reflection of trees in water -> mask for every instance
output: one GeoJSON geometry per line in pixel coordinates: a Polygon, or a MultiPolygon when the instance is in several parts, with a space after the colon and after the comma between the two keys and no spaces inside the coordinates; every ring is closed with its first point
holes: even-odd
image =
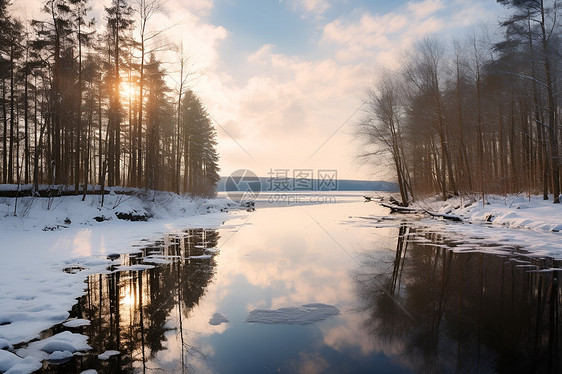
{"type": "Polygon", "coordinates": [[[388,347],[399,347],[399,359],[418,372],[446,372],[559,373],[562,351],[559,341],[560,337],[561,301],[557,271],[536,272],[532,269],[558,267],[560,263],[552,259],[526,258],[519,255],[503,256],[481,253],[456,253],[442,246],[444,242],[439,235],[426,233],[422,236],[430,242],[424,243],[410,241],[414,235],[419,238],[421,233],[414,233],[408,226],[402,226],[399,233],[395,260],[387,273],[376,270],[381,264],[366,263],[365,271],[357,275],[358,293],[369,316],[366,325],[369,332],[388,347]],[[404,313],[397,302],[411,314],[411,318],[404,313]],[[387,290],[393,297],[388,297],[381,289],[387,290]]]}
{"type": "Polygon", "coordinates": [[[212,230],[192,229],[177,235],[167,235],[164,241],[153,246],[142,249],[142,254],[123,257],[124,266],[142,263],[142,258],[153,254],[172,263],[156,264],[155,268],[142,271],[125,271],[93,275],[88,278],[87,292],[74,307],[72,314],[77,317],[89,319],[92,325],[83,328],[83,333],[89,336],[89,343],[93,348],[90,354],[61,366],[49,366],[51,371],[65,372],[95,368],[103,372],[143,372],[150,368],[148,361],[163,349],[166,339],[165,332],[177,328],[181,343],[181,357],[176,358],[182,369],[187,368],[184,359],[185,354],[199,354],[184,341],[184,331],[182,319],[187,318],[192,308],[198,304],[214,274],[215,259],[188,259],[189,256],[203,255],[206,248],[216,247],[219,237],[218,231],[212,230]],[[105,361],[98,360],[97,355],[107,350],[118,350],[122,354],[105,361]],[[174,308],[180,317],[175,328],[166,323],[170,318],[174,308]]]}

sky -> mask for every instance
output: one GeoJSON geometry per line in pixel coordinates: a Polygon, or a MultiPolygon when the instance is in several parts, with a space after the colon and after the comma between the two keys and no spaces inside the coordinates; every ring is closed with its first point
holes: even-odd
{"type": "MultiPolygon", "coordinates": [[[[239,169],[248,169],[260,176],[290,174],[308,169],[315,175],[322,170],[336,170],[338,179],[391,180],[392,174],[383,161],[373,164],[362,164],[357,158],[362,144],[354,135],[354,127],[364,113],[362,105],[366,90],[382,67],[397,69],[400,53],[425,36],[436,36],[447,42],[455,38],[461,40],[468,30],[483,23],[495,25],[504,10],[493,0],[178,0],[163,0],[163,11],[150,19],[148,27],[154,30],[166,28],[165,37],[168,43],[182,44],[189,61],[190,88],[201,97],[217,128],[221,175],[227,176],[239,169]]],[[[38,17],[40,0],[15,0],[13,10],[27,18],[38,17]]],[[[167,52],[162,58],[172,76],[178,71],[177,53],[167,52]]],[[[110,0],[92,1],[100,28],[104,4],[108,5],[110,0]]]]}

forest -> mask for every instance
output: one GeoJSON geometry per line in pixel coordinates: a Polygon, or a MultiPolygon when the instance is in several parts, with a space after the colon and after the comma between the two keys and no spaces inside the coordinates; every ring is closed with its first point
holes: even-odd
{"type": "Polygon", "coordinates": [[[163,7],[159,0],[112,0],[98,21],[91,15],[91,0],[41,0],[44,19],[21,20],[11,14],[12,0],[1,0],[0,5],[0,135],[1,141],[0,184],[31,184],[35,190],[41,185],[61,185],[73,187],[74,193],[84,193],[98,186],[124,186],[202,195],[212,194],[219,177],[216,131],[202,101],[187,85],[193,72],[188,70],[188,60],[182,47],[163,42],[161,36],[165,29],[154,31],[150,22],[163,7]],[[168,72],[160,57],[165,50],[176,50],[178,71],[168,72]]]}
{"type": "Polygon", "coordinates": [[[403,205],[407,205],[419,197],[437,193],[445,200],[454,195],[480,195],[484,203],[486,194],[542,194],[545,200],[552,197],[554,203],[560,203],[560,121],[561,115],[560,82],[562,42],[559,21],[560,11],[557,0],[497,0],[509,14],[495,28],[471,30],[464,39],[450,43],[438,38],[427,37],[417,43],[401,57],[400,67],[394,70],[382,70],[376,82],[368,88],[364,104],[365,114],[357,124],[357,133],[364,142],[361,157],[380,164],[388,157],[399,186],[403,205]]]}

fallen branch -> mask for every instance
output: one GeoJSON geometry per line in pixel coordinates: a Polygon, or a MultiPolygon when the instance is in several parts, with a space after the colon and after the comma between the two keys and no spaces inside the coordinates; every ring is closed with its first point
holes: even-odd
{"type": "Polygon", "coordinates": [[[384,203],[380,203],[380,205],[387,208],[391,210],[391,213],[413,214],[425,213],[424,212],[423,210],[413,208],[405,207],[397,205],[393,205],[384,203]]]}
{"type": "Polygon", "coordinates": [[[425,210],[423,211],[433,218],[440,218],[449,220],[457,222],[461,222],[463,221],[461,217],[455,215],[447,214],[443,214],[435,213],[425,210]]]}

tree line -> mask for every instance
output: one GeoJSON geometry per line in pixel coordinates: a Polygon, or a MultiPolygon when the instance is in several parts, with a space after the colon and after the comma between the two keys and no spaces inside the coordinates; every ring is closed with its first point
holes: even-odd
{"type": "Polygon", "coordinates": [[[162,10],[159,0],[114,0],[104,9],[103,22],[96,22],[91,13],[91,0],[43,0],[42,5],[45,19],[24,21],[13,16],[10,10],[13,0],[1,0],[0,5],[0,131],[1,145],[0,183],[33,184],[36,188],[41,184],[74,186],[75,193],[84,192],[90,185],[138,187],[202,195],[212,193],[219,178],[216,133],[209,115],[199,97],[188,86],[187,59],[179,48],[177,64],[180,68],[175,79],[178,83],[173,91],[168,85],[171,76],[158,56],[165,46],[158,39],[165,30],[153,31],[148,27],[152,17],[162,10]]]}
{"type": "Polygon", "coordinates": [[[498,30],[499,37],[492,37],[490,31],[472,31],[466,39],[448,44],[441,40],[428,37],[415,44],[413,48],[405,53],[401,67],[394,71],[383,71],[376,83],[368,89],[365,115],[358,124],[357,131],[366,144],[360,157],[380,161],[383,155],[389,156],[400,188],[402,202],[407,205],[418,196],[438,192],[443,199],[460,194],[478,194],[484,196],[490,193],[517,193],[540,194],[546,199],[553,195],[553,203],[559,203],[561,178],[560,171],[560,113],[561,109],[560,86],[562,40],[558,18],[560,12],[556,0],[497,0],[509,10],[509,17],[501,21],[498,30]]]}

